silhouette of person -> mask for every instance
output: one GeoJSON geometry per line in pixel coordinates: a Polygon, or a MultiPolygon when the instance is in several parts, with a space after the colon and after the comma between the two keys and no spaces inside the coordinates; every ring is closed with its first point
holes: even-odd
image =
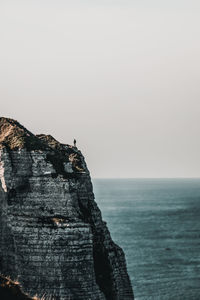
{"type": "Polygon", "coordinates": [[[74,139],[74,147],[76,147],[76,139],[74,139]]]}

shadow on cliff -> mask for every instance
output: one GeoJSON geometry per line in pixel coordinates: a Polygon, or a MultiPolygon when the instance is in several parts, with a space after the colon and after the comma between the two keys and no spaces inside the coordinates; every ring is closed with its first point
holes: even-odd
{"type": "MultiPolygon", "coordinates": [[[[0,275],[0,299],[3,300],[41,300],[37,297],[32,298],[25,294],[22,290],[19,283],[16,281],[12,281],[10,278],[0,275]]],[[[43,300],[45,300],[44,298],[43,300]]]]}

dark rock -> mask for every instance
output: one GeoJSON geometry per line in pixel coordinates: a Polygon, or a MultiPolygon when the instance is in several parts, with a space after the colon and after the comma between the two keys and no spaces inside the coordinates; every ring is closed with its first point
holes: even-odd
{"type": "Polygon", "coordinates": [[[22,291],[20,286],[18,282],[14,281],[11,280],[11,279],[4,276],[0,275],[0,299],[3,300],[33,300],[33,298],[31,298],[22,291]]]}
{"type": "Polygon", "coordinates": [[[49,135],[34,135],[13,119],[0,118],[0,177],[1,181],[0,188],[0,272],[13,278],[18,279],[24,291],[32,296],[36,294],[40,296],[51,296],[56,300],[133,300],[133,292],[127,272],[125,258],[122,249],[113,242],[105,222],[102,221],[101,213],[95,201],[89,172],[82,154],[77,148],[69,145],[61,144],[49,135]]]}

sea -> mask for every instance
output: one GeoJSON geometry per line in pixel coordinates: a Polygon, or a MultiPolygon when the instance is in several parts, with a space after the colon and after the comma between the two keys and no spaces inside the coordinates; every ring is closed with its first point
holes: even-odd
{"type": "Polygon", "coordinates": [[[117,244],[122,247],[125,253],[128,271],[135,295],[135,300],[144,300],[148,299],[163,300],[200,300],[200,179],[92,179],[96,201],[102,212],[103,219],[106,221],[112,237],[117,244]]]}

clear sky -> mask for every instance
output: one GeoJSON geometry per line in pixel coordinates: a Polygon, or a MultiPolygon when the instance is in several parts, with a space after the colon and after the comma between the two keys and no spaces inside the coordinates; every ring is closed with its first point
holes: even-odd
{"type": "Polygon", "coordinates": [[[51,134],[62,143],[72,143],[74,136],[77,140],[77,144],[84,154],[93,177],[200,177],[200,13],[200,1],[168,0],[93,0],[89,1],[45,0],[0,0],[0,35],[1,39],[0,56],[0,115],[15,118],[34,133],[44,133],[51,134]]]}

